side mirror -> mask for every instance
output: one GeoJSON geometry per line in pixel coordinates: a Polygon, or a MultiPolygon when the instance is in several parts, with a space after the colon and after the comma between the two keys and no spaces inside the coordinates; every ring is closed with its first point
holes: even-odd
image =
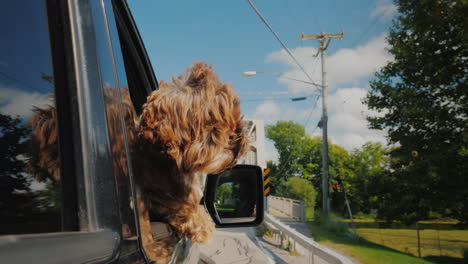
{"type": "Polygon", "coordinates": [[[263,190],[263,180],[262,171],[259,166],[251,165],[238,165],[233,168],[225,171],[219,174],[212,175],[208,175],[205,190],[205,206],[213,219],[217,227],[243,227],[259,225],[263,220],[264,207],[263,190]]]}

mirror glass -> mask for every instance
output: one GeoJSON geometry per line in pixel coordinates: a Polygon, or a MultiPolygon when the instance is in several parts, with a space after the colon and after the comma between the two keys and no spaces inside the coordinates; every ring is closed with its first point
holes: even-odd
{"type": "Polygon", "coordinates": [[[219,175],[216,187],[214,202],[214,206],[221,222],[222,223],[237,223],[250,222],[256,219],[257,187],[256,171],[251,168],[238,168],[225,171],[219,175]]]}

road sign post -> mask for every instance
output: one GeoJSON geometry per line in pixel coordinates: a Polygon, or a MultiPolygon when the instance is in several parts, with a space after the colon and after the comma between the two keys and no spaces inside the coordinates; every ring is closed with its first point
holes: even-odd
{"type": "Polygon", "coordinates": [[[269,195],[270,191],[270,185],[269,187],[270,178],[269,174],[271,170],[269,169],[271,168],[266,168],[263,173],[263,177],[264,193],[264,204],[265,212],[269,213],[268,203],[268,199],[267,196],[269,195]]]}

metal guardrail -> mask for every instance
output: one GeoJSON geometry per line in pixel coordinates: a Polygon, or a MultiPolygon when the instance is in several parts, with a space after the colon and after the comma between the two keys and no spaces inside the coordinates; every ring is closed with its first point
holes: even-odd
{"type": "Polygon", "coordinates": [[[267,226],[272,226],[278,230],[281,235],[286,235],[290,239],[297,243],[311,254],[311,263],[314,263],[314,255],[322,259],[331,264],[353,264],[352,261],[336,252],[329,249],[319,244],[310,238],[305,236],[288,226],[282,223],[278,220],[272,216],[266,213],[264,220],[267,226]]]}
{"type": "Polygon", "coordinates": [[[281,197],[273,196],[268,196],[268,206],[282,213],[299,221],[305,221],[305,218],[306,206],[304,201],[281,197]]]}

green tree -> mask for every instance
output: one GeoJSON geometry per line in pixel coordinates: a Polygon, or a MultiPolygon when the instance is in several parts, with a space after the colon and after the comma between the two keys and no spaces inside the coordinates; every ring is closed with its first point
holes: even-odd
{"type": "MultiPolygon", "coordinates": [[[[349,153],[344,148],[329,141],[329,190],[332,208],[340,210],[343,208],[344,202],[344,195],[341,189],[334,189],[330,187],[333,185],[340,184],[340,179],[346,179],[353,177],[354,173],[351,168],[349,153]]],[[[322,137],[314,137],[306,140],[305,144],[305,153],[300,161],[300,165],[303,170],[305,179],[306,178],[310,177],[319,195],[318,204],[322,204],[322,137]]]]}
{"type": "Polygon", "coordinates": [[[394,60],[381,69],[371,83],[371,89],[364,101],[370,109],[377,111],[379,115],[368,117],[370,128],[387,130],[389,142],[400,146],[391,151],[391,168],[380,180],[379,214],[388,219],[398,219],[411,222],[426,218],[430,211],[437,211],[464,221],[468,221],[468,183],[467,179],[468,149],[468,89],[467,85],[468,67],[468,2],[464,0],[441,1],[437,0],[418,1],[406,0],[396,0],[400,14],[394,22],[387,40],[390,46],[389,52],[394,56],[394,60]]]}
{"type": "Polygon", "coordinates": [[[271,169],[270,176],[271,194],[278,196],[286,196],[286,183],[288,178],[294,176],[301,176],[307,174],[304,171],[300,161],[304,157],[306,140],[311,138],[306,134],[303,126],[292,121],[279,121],[274,125],[268,125],[266,128],[266,136],[275,143],[274,145],[279,154],[279,159],[277,164],[271,161],[267,161],[267,167],[271,169]]]}
{"type": "MultiPolygon", "coordinates": [[[[267,165],[271,170],[270,175],[272,186],[272,194],[280,196],[284,196],[288,195],[287,188],[287,180],[291,177],[298,176],[308,180],[313,183],[321,200],[322,150],[322,141],[321,137],[316,137],[312,138],[306,134],[303,126],[292,121],[279,121],[274,125],[267,126],[266,131],[267,137],[272,140],[279,154],[279,162],[277,165],[270,161],[267,165]]],[[[329,145],[329,166],[330,184],[338,184],[337,176],[344,178],[350,177],[353,173],[350,167],[349,153],[343,148],[330,142],[329,145]]],[[[332,190],[331,195],[334,207],[341,208],[344,202],[344,197],[342,193],[332,190]]]]}
{"type": "Polygon", "coordinates": [[[25,175],[24,170],[26,163],[22,157],[24,156],[26,147],[25,138],[30,134],[31,130],[22,126],[20,118],[13,118],[8,115],[0,114],[0,176],[0,215],[4,220],[15,217],[18,215],[25,215],[27,210],[34,208],[34,197],[28,195],[30,191],[30,184],[31,180],[25,175]]]}
{"type": "Polygon", "coordinates": [[[343,187],[346,189],[347,195],[351,203],[351,206],[354,212],[360,212],[369,213],[372,207],[376,208],[375,202],[380,194],[376,192],[378,188],[379,179],[388,168],[389,163],[388,150],[387,148],[383,147],[381,143],[371,142],[367,142],[360,147],[362,148],[357,148],[352,151],[350,156],[353,175],[343,180],[343,187]]]}
{"type": "Polygon", "coordinates": [[[290,177],[286,183],[286,197],[300,200],[304,201],[308,207],[314,207],[316,200],[316,195],[317,195],[316,191],[312,185],[309,181],[303,178],[297,177],[290,177]]]}
{"type": "Polygon", "coordinates": [[[270,183],[269,183],[271,195],[280,196],[280,197],[284,196],[285,188],[285,184],[286,180],[278,175],[279,169],[278,165],[272,161],[267,161],[267,168],[270,168],[270,174],[269,172],[270,179],[270,183]]]}
{"type": "Polygon", "coordinates": [[[224,204],[226,199],[233,198],[232,191],[232,183],[225,183],[219,186],[218,187],[216,191],[216,201],[220,203],[218,204],[224,204]]]}
{"type": "Polygon", "coordinates": [[[304,141],[308,135],[306,135],[304,127],[301,125],[292,121],[279,121],[274,125],[270,125],[266,126],[266,137],[272,140],[276,149],[277,149],[279,156],[278,168],[282,168],[277,172],[281,175],[274,175],[277,177],[281,177],[284,179],[294,175],[298,175],[301,173],[300,169],[297,165],[299,160],[303,157],[304,151],[304,141]]]}

